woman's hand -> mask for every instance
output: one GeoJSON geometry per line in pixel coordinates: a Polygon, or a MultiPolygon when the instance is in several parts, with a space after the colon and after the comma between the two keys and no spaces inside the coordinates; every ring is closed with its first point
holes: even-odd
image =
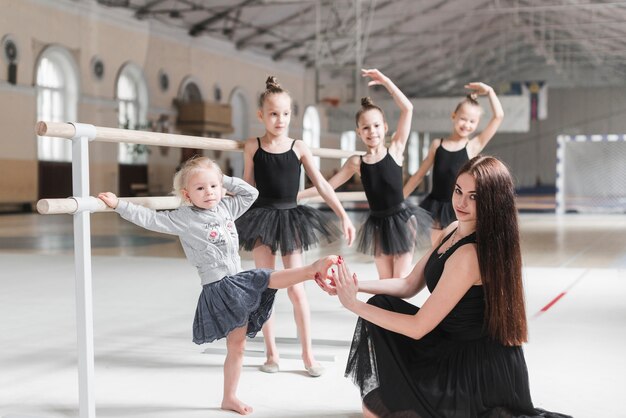
{"type": "Polygon", "coordinates": [[[336,293],[342,305],[352,312],[357,302],[358,282],[356,274],[351,274],[344,260],[340,257],[338,260],[337,265],[338,273],[333,277],[335,284],[336,293]]]}
{"type": "Polygon", "coordinates": [[[103,192],[98,195],[98,198],[102,200],[108,207],[115,209],[118,205],[119,201],[118,197],[114,194],[110,192],[103,192]]]}

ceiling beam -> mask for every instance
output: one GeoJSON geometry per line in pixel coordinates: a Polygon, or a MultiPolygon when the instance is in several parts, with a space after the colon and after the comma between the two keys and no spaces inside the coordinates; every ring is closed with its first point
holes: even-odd
{"type": "Polygon", "coordinates": [[[150,13],[152,8],[156,6],[161,3],[165,2],[167,0],[153,0],[148,2],[144,5],[135,11],[135,17],[138,19],[143,19],[146,15],[150,13]]]}
{"type": "Polygon", "coordinates": [[[216,22],[228,17],[231,12],[241,9],[241,8],[256,2],[260,0],[244,0],[244,1],[236,5],[214,14],[210,17],[199,22],[195,24],[189,29],[188,34],[193,37],[195,37],[199,35],[211,25],[216,22]]]}
{"type": "Polygon", "coordinates": [[[315,9],[315,5],[309,6],[299,11],[279,20],[265,26],[256,28],[253,32],[248,35],[239,39],[235,43],[236,49],[243,49],[249,42],[251,40],[261,35],[270,35],[280,37],[274,33],[273,28],[279,25],[282,25],[299,17],[305,15],[315,9]]]}
{"type": "MultiPolygon", "coordinates": [[[[315,32],[304,38],[294,42],[282,48],[271,56],[273,60],[278,60],[282,58],[286,53],[294,49],[304,46],[308,42],[315,40],[317,36],[315,32]]],[[[395,3],[393,0],[389,0],[380,4],[376,4],[374,9],[374,13],[387,7],[395,3]]],[[[350,16],[344,23],[343,21],[344,26],[349,26],[353,24],[356,20],[355,16],[350,16]]]]}

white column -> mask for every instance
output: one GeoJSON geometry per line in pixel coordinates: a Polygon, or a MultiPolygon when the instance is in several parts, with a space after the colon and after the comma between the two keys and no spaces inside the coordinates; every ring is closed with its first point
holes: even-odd
{"type": "MultiPolygon", "coordinates": [[[[73,216],[74,234],[76,313],[78,361],[79,395],[79,412],[81,418],[95,418],[94,363],[93,312],[90,228],[90,211],[78,211],[73,216]]],[[[89,160],[88,145],[90,138],[95,138],[95,127],[91,125],[75,124],[76,133],[73,138],[72,153],[72,171],[73,193],[74,197],[85,198],[89,196],[89,160]]]]}

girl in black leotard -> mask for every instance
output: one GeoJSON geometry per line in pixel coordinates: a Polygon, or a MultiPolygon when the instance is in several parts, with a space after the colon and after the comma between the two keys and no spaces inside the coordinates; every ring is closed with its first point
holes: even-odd
{"type": "Polygon", "coordinates": [[[527,339],[527,321],[525,310],[520,241],[513,181],[506,167],[496,158],[478,156],[464,165],[456,178],[452,200],[458,221],[451,224],[444,232],[445,236],[417,264],[407,277],[384,280],[359,281],[349,271],[345,262],[338,256],[338,273],[333,278],[334,286],[318,277],[315,281],[330,294],[337,294],[343,306],[359,316],[345,372],[361,389],[364,417],[466,418],[566,417],[560,414],[534,408],[531,398],[528,375],[522,345],[527,339]],[[412,297],[426,286],[431,294],[419,308],[403,300],[412,297]],[[375,295],[366,303],[356,298],[357,291],[375,295]]]}
{"type": "Polygon", "coordinates": [[[495,134],[502,121],[504,114],[499,100],[491,87],[483,83],[469,83],[465,87],[474,91],[458,104],[452,115],[453,127],[453,132],[446,138],[435,139],[431,144],[427,155],[416,173],[412,175],[405,185],[403,193],[405,197],[409,196],[421,182],[426,173],[432,168],[433,184],[430,194],[421,202],[420,206],[430,212],[434,219],[433,230],[431,234],[431,242],[436,242],[444,228],[456,219],[451,202],[454,180],[458,171],[462,165],[470,159],[479,154],[495,134]],[[476,99],[476,95],[488,95],[493,116],[483,131],[470,140],[470,136],[474,133],[479,123],[482,110],[476,99]]]}
{"type": "MultiPolygon", "coordinates": [[[[410,131],[412,112],[412,104],[390,79],[376,69],[363,71],[363,76],[371,78],[369,85],[383,85],[389,92],[400,109],[400,114],[396,131],[393,135],[389,147],[385,146],[385,137],[388,130],[383,111],[368,98],[363,99],[361,108],[356,115],[357,133],[367,148],[366,154],[362,156],[355,155],[349,158],[337,174],[328,181],[332,187],[336,188],[351,178],[356,173],[360,174],[370,209],[369,217],[360,229],[358,235],[358,250],[364,253],[374,255],[378,273],[380,278],[399,277],[407,274],[410,270],[415,242],[429,242],[430,217],[425,210],[408,206],[404,201],[402,190],[402,168],[403,154],[410,131]]],[[[298,194],[299,199],[314,196],[316,191],[308,189],[298,194]]]]}
{"type": "MultiPolygon", "coordinates": [[[[341,233],[323,213],[313,208],[296,203],[302,165],[310,179],[329,206],[341,220],[343,232],[348,244],[352,243],[355,230],[333,189],[322,176],[314,164],[311,152],[304,142],[291,139],[287,135],[290,120],[292,104],[290,94],[279,85],[274,77],[269,77],[266,83],[266,91],[260,96],[258,116],[265,126],[266,132],[262,137],[248,139],[244,148],[244,170],[243,179],[258,189],[259,197],[250,209],[236,221],[241,248],[252,252],[256,267],[275,269],[276,252],[280,250],[284,268],[303,266],[302,252],[317,244],[322,239],[329,242],[337,238],[341,233]]],[[[288,288],[288,295],[293,305],[297,328],[302,347],[302,358],[307,371],[312,377],[320,376],[324,370],[314,357],[311,344],[310,313],[305,291],[302,283],[288,288]]],[[[267,361],[260,369],[265,372],[272,373],[279,371],[279,355],[273,332],[273,318],[262,327],[266,348],[267,361]]]]}

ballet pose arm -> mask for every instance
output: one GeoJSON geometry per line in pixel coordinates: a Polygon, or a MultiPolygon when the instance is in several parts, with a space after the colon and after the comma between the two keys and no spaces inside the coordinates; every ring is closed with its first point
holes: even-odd
{"type": "Polygon", "coordinates": [[[404,151],[411,129],[413,106],[410,100],[402,92],[390,79],[377,69],[362,69],[362,76],[372,78],[368,83],[368,86],[380,85],[384,86],[391,95],[395,103],[400,108],[400,114],[396,130],[391,139],[389,150],[396,161],[402,161],[404,151]]]}
{"type": "MultiPolygon", "coordinates": [[[[327,181],[334,191],[349,180],[355,173],[359,174],[360,161],[359,156],[356,155],[349,157],[339,171],[329,179],[327,181]]],[[[303,190],[298,193],[298,200],[306,199],[320,195],[318,189],[315,187],[310,187],[304,190],[303,190]]]]}
{"type": "Polygon", "coordinates": [[[313,162],[313,156],[307,145],[302,141],[296,141],[295,147],[306,172],[306,173],[319,193],[328,205],[339,218],[341,221],[343,234],[349,246],[351,245],[355,237],[355,229],[352,223],[336,195],[333,188],[321,174],[313,162]]]}
{"type": "Polygon", "coordinates": [[[255,187],[254,168],[254,163],[253,158],[254,154],[258,147],[258,143],[256,138],[251,138],[246,141],[244,148],[244,153],[243,151],[244,159],[244,163],[243,180],[249,184],[255,187]]]}
{"type": "Polygon", "coordinates": [[[501,103],[492,87],[481,82],[473,82],[465,85],[465,88],[472,90],[478,95],[484,95],[488,96],[489,101],[492,113],[492,117],[483,131],[475,137],[468,145],[468,154],[469,158],[472,158],[480,153],[493,137],[501,124],[504,117],[504,112],[501,103]]]}
{"type": "Polygon", "coordinates": [[[421,182],[430,169],[434,166],[435,153],[441,142],[441,139],[434,139],[431,144],[427,155],[420,165],[418,169],[409,179],[405,184],[403,188],[403,194],[406,199],[417,187],[421,182]]]}

